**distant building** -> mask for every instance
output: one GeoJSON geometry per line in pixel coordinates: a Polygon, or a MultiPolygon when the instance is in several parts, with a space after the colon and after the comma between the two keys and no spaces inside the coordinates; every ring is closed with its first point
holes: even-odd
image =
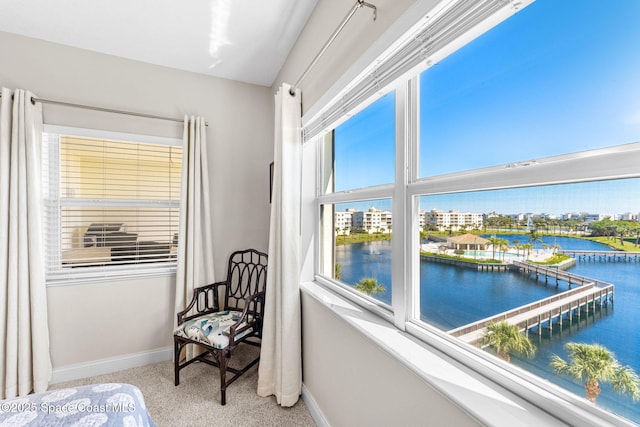
{"type": "Polygon", "coordinates": [[[355,211],[356,210],[350,209],[346,211],[341,211],[335,212],[334,225],[336,230],[336,234],[342,234],[347,235],[351,233],[353,225],[352,222],[352,216],[355,211]]]}
{"type": "Polygon", "coordinates": [[[390,233],[392,228],[392,213],[389,211],[385,211],[372,207],[367,212],[357,211],[352,212],[352,227],[353,231],[366,231],[369,235],[377,232],[384,233],[390,233]]]}
{"type": "Polygon", "coordinates": [[[601,221],[605,219],[616,220],[617,215],[613,214],[603,213],[595,214],[591,214],[589,213],[584,215],[584,221],[588,223],[597,221],[601,221]]]}
{"type": "Polygon", "coordinates": [[[627,213],[620,214],[619,217],[620,220],[631,221],[638,221],[638,219],[639,217],[637,213],[633,214],[635,213],[625,212],[627,213]]]}
{"type": "Polygon", "coordinates": [[[514,220],[518,222],[526,221],[529,217],[530,214],[522,213],[519,213],[515,214],[511,214],[505,215],[505,216],[514,220]]]}
{"type": "Polygon", "coordinates": [[[483,222],[483,213],[460,212],[452,210],[446,212],[436,209],[432,209],[431,211],[425,212],[424,219],[425,226],[430,226],[434,227],[440,231],[447,231],[445,230],[457,231],[465,229],[478,229],[482,228],[483,222]]]}

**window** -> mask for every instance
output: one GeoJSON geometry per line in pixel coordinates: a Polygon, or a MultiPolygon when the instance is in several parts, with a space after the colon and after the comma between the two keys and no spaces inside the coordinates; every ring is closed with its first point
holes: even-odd
{"type": "MultiPolygon", "coordinates": [[[[640,87],[639,29],[632,23],[632,12],[640,13],[640,4],[631,0],[605,6],[600,2],[537,0],[513,16],[513,4],[496,6],[496,2],[443,2],[368,70],[317,115],[304,121],[306,138],[320,145],[321,164],[317,197],[319,242],[318,281],[392,321],[398,327],[424,337],[433,334],[456,343],[451,355],[462,359],[469,344],[478,346],[477,322],[543,302],[568,297],[577,308],[563,309],[549,319],[520,325],[538,347],[532,359],[512,355],[512,363],[582,396],[584,386],[555,373],[549,364],[552,354],[567,358],[566,342],[596,342],[613,351],[620,363],[640,372],[640,359],[629,342],[640,339],[632,325],[639,319],[633,302],[640,298],[635,280],[640,272],[640,131],[636,88],[640,87]],[[588,308],[570,296],[590,289],[584,283],[591,283],[600,294],[592,294],[588,308]],[[365,152],[341,150],[341,144],[353,141],[365,152]],[[356,287],[361,278],[376,277],[376,282],[356,287]],[[345,184],[350,171],[362,177],[345,184]],[[553,270],[565,271],[574,277],[554,275],[553,270]],[[387,153],[383,160],[373,157],[378,151],[387,153]],[[615,292],[615,309],[609,293],[615,292]],[[363,232],[357,241],[355,230],[363,232]]],[[[596,405],[639,423],[640,410],[628,396],[618,394],[603,384],[596,405]]]]}
{"type": "Polygon", "coordinates": [[[327,276],[353,289],[386,305],[390,310],[392,285],[391,277],[391,264],[392,248],[391,244],[392,228],[392,211],[390,198],[364,201],[354,201],[336,204],[323,204],[321,207],[322,217],[329,223],[323,226],[326,230],[323,250],[322,273],[327,276]]]}
{"type": "Polygon", "coordinates": [[[379,303],[386,309],[390,310],[392,289],[391,264],[391,239],[393,224],[391,189],[388,184],[395,180],[395,128],[393,124],[395,116],[395,93],[391,92],[382,97],[347,120],[327,135],[324,145],[328,168],[324,184],[325,192],[334,197],[321,205],[322,227],[324,231],[321,273],[379,303]],[[371,199],[371,195],[382,196],[371,199]]]}
{"type": "Polygon", "coordinates": [[[335,191],[351,190],[394,182],[395,150],[395,129],[393,125],[395,113],[395,97],[393,92],[387,94],[337,127],[334,132],[333,146],[334,154],[335,191]]]}
{"type": "Polygon", "coordinates": [[[78,279],[155,274],[174,270],[177,250],[182,158],[181,141],[161,138],[114,134],[74,129],[47,127],[44,136],[44,181],[47,276],[48,283],[78,279]]]}
{"type": "Polygon", "coordinates": [[[420,177],[431,176],[638,141],[638,108],[634,89],[629,94],[629,83],[637,81],[634,75],[639,67],[637,55],[631,55],[627,48],[639,38],[639,33],[620,12],[637,10],[638,5],[632,1],[625,1],[614,7],[603,8],[597,1],[566,1],[559,5],[547,0],[539,1],[479,37],[470,44],[454,52],[420,75],[420,177]],[[593,31],[598,26],[603,31],[593,31]]]}

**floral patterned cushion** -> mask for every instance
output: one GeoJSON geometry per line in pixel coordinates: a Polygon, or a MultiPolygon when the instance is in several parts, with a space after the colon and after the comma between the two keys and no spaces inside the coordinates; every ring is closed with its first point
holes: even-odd
{"type": "MultiPolygon", "coordinates": [[[[240,319],[242,313],[235,311],[222,311],[201,316],[187,321],[178,327],[174,333],[175,335],[201,342],[219,349],[223,349],[227,347],[229,343],[229,328],[240,319]]],[[[251,333],[253,329],[250,328],[236,335],[237,340],[251,333]]],[[[244,322],[239,325],[238,330],[247,324],[244,322]]]]}

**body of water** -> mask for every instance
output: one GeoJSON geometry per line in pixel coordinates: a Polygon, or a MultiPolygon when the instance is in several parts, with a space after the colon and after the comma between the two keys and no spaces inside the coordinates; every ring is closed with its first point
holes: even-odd
{"type": "MultiPolygon", "coordinates": [[[[566,377],[558,377],[549,367],[550,356],[555,353],[567,359],[563,345],[568,342],[598,343],[610,349],[622,364],[631,366],[640,375],[640,332],[636,329],[640,321],[640,263],[580,261],[569,272],[609,282],[615,285],[615,302],[607,308],[587,316],[582,316],[580,322],[564,322],[562,330],[557,324],[550,333],[544,329],[542,336],[530,334],[539,349],[533,359],[512,358],[512,363],[584,397],[584,386],[566,377]]],[[[568,286],[562,281],[557,288],[554,279],[545,284],[544,279],[536,280],[534,275],[530,276],[512,272],[482,272],[453,266],[422,261],[420,267],[420,304],[422,320],[446,331],[490,316],[567,290],[568,286]]],[[[341,245],[337,249],[336,262],[342,264],[342,281],[351,284],[357,283],[363,277],[374,277],[385,286],[385,292],[374,297],[391,305],[391,245],[389,241],[341,245]]],[[[640,403],[634,403],[630,398],[618,395],[607,385],[601,385],[602,392],[597,401],[598,405],[621,415],[640,424],[640,403]]],[[[611,250],[605,245],[577,238],[545,236],[537,245],[559,245],[562,249],[587,250],[611,250]]],[[[526,244],[527,235],[499,235],[512,243],[514,239],[526,244]]]]}

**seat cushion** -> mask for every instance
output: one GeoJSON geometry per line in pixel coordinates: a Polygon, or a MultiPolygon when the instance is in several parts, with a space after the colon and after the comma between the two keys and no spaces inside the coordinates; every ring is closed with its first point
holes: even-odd
{"type": "MultiPolygon", "coordinates": [[[[241,316],[241,312],[235,311],[221,311],[200,316],[189,320],[182,324],[175,330],[174,335],[200,342],[218,349],[225,349],[229,344],[229,328],[239,320],[241,316]]],[[[236,335],[235,339],[237,340],[253,332],[253,328],[248,329],[236,335]]],[[[238,329],[242,328],[247,323],[240,324],[238,329]]]]}

